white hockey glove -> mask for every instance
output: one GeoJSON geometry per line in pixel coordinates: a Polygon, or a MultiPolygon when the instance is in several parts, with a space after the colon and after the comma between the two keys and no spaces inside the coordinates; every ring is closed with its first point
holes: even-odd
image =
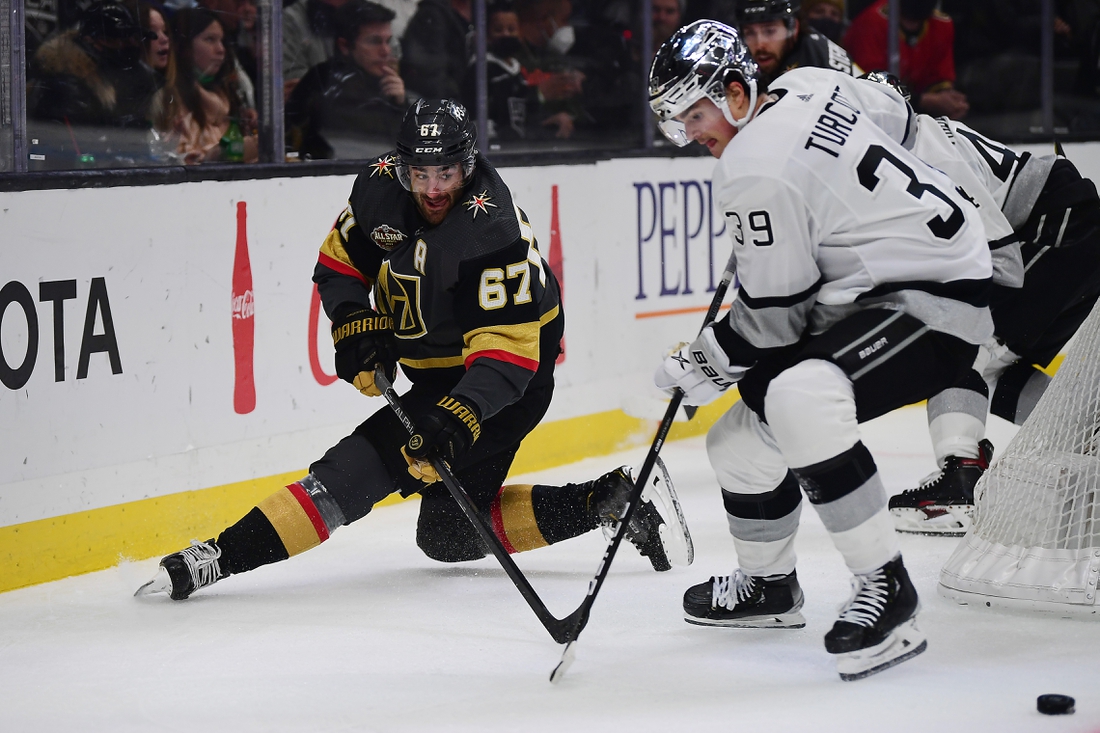
{"type": "Polygon", "coordinates": [[[730,364],[728,356],[718,344],[712,328],[708,326],[692,344],[680,347],[665,359],[654,375],[654,381],[657,387],[664,390],[678,388],[684,392],[683,404],[697,406],[711,402],[742,377],[749,368],[730,364]]]}

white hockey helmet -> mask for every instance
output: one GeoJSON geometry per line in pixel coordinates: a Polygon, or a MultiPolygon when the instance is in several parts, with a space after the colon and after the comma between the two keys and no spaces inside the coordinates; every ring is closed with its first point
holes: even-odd
{"type": "Polygon", "coordinates": [[[689,143],[683,124],[674,118],[705,96],[717,106],[730,124],[739,129],[754,116],[758,94],[759,68],[735,29],[717,21],[700,20],[678,29],[657,51],[649,76],[649,105],[657,116],[662,133],[676,145],[683,146],[689,143]],[[741,81],[749,94],[749,113],[740,120],[734,119],[726,98],[726,87],[732,81],[741,81]]]}

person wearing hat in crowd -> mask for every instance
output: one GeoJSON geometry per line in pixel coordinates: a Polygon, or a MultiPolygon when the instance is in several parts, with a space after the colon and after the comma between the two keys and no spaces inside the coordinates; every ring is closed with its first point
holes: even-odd
{"type": "Polygon", "coordinates": [[[66,161],[73,155],[87,163],[95,162],[97,154],[111,154],[111,135],[103,136],[103,128],[150,129],[149,110],[156,87],[153,71],[142,61],[145,40],[152,40],[156,35],[143,30],[127,6],[108,0],[101,0],[86,8],[77,27],[64,31],[40,46],[31,63],[28,76],[27,102],[28,116],[31,120],[60,125],[67,129],[58,134],[46,128],[41,136],[62,142],[66,161]]]}
{"type": "Polygon", "coordinates": [[[834,43],[841,45],[847,25],[844,13],[844,0],[804,0],[800,13],[800,22],[803,27],[810,27],[834,43]]]}

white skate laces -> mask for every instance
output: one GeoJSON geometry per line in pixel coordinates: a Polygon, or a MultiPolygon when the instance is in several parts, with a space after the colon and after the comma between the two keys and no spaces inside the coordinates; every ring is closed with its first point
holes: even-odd
{"type": "Polygon", "coordinates": [[[944,469],[937,469],[937,470],[929,474],[920,480],[918,484],[918,490],[923,489],[938,482],[944,475],[944,469]]]}
{"type": "Polygon", "coordinates": [[[743,573],[739,568],[732,576],[715,577],[712,586],[712,606],[725,608],[732,611],[738,602],[748,600],[755,593],[755,585],[752,577],[743,573]]]}
{"type": "Polygon", "coordinates": [[[221,576],[218,560],[222,554],[220,548],[195,540],[191,540],[191,547],[184,549],[179,553],[189,570],[195,590],[215,583],[221,576]]]}
{"type": "Polygon", "coordinates": [[[857,575],[852,578],[852,594],[845,606],[841,609],[838,621],[845,622],[860,626],[871,627],[877,622],[888,600],[888,582],[884,570],[881,568],[865,575],[857,575]]]}

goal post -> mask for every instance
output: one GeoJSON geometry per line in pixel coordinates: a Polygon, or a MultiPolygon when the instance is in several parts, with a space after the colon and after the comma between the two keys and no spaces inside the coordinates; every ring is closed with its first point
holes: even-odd
{"type": "Polygon", "coordinates": [[[1100,572],[1100,309],[1098,305],[1082,325],[1056,375],[1025,424],[976,486],[973,525],[940,572],[940,594],[964,604],[1100,618],[1097,589],[1100,572]]]}

